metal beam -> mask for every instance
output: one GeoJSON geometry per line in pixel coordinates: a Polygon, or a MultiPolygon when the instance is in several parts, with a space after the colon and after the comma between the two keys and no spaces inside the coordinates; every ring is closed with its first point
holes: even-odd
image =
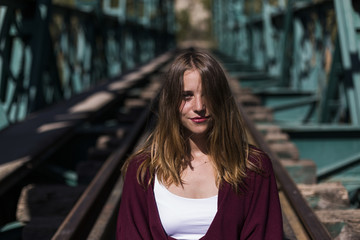
{"type": "Polygon", "coordinates": [[[331,176],[339,173],[343,171],[359,164],[360,164],[360,153],[354,155],[342,160],[338,160],[338,162],[328,165],[327,166],[322,168],[317,171],[317,179],[320,181],[327,178],[331,176]]]}
{"type": "Polygon", "coordinates": [[[359,15],[352,7],[351,0],[335,0],[335,5],[337,21],[341,52],[342,62],[344,70],[344,80],[349,108],[351,123],[355,125],[360,125],[360,61],[359,57],[360,49],[357,47],[360,43],[356,36],[356,32],[360,30],[359,23],[359,15]]]}

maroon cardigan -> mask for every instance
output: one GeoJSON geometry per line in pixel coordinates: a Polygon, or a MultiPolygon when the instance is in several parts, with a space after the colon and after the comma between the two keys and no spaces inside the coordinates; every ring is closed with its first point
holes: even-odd
{"type": "MultiPolygon", "coordinates": [[[[201,239],[204,240],[224,240],[247,239],[272,239],[270,240],[282,239],[283,234],[282,223],[282,217],[277,188],[272,167],[271,162],[266,154],[261,154],[262,167],[265,173],[261,175],[249,170],[247,172],[248,176],[245,181],[248,187],[245,193],[238,194],[234,192],[230,185],[225,182],[220,185],[218,196],[218,210],[207,232],[201,239]]],[[[117,240],[135,240],[142,239],[147,240],[151,239],[158,240],[175,239],[168,236],[164,230],[161,223],[156,204],[153,191],[153,184],[145,189],[137,182],[136,173],[138,168],[145,156],[138,156],[130,162],[125,178],[117,225],[117,240]]],[[[251,155],[250,161],[256,161],[251,155]]],[[[150,177],[148,173],[146,181],[150,177]]]]}

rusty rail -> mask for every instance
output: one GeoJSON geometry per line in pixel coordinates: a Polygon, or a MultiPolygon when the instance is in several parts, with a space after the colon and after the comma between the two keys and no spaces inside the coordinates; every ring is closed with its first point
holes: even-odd
{"type": "Polygon", "coordinates": [[[123,143],[105,162],[95,177],[75,205],[55,234],[52,239],[56,240],[61,239],[86,239],[88,234],[89,233],[101,210],[98,206],[103,206],[109,195],[110,191],[114,186],[114,184],[120,176],[120,170],[123,160],[135,144],[141,133],[144,128],[144,126],[149,115],[149,109],[145,109],[133,127],[123,143]]]}
{"type": "MultiPolygon", "coordinates": [[[[80,197],[75,205],[62,223],[52,238],[53,240],[68,239],[107,239],[115,234],[115,225],[118,208],[122,191],[122,179],[120,170],[123,163],[126,158],[134,149],[141,138],[149,119],[151,115],[151,111],[150,107],[145,107],[131,127],[120,146],[108,157],[94,178],[80,197]]],[[[145,72],[156,70],[153,74],[156,74],[157,68],[169,61],[175,52],[168,52],[143,68],[145,69],[134,72],[134,76],[141,75],[145,72]]]]}
{"type": "Polygon", "coordinates": [[[239,102],[238,106],[241,113],[249,131],[253,139],[261,149],[267,153],[272,161],[274,172],[277,180],[280,186],[280,190],[283,190],[287,199],[291,205],[301,222],[307,233],[311,239],[323,239],[321,240],[331,239],[330,235],[323,225],[319,220],[312,209],[309,206],[294,182],[280,162],[278,158],[271,150],[261,134],[255,127],[252,121],[250,121],[245,112],[241,104],[239,102]]]}

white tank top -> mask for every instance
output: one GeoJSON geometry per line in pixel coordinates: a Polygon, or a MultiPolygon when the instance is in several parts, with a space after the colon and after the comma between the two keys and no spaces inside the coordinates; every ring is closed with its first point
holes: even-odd
{"type": "Polygon", "coordinates": [[[155,176],[154,187],[154,195],[162,225],[167,235],[177,239],[188,240],[199,239],[205,235],[210,225],[214,218],[217,211],[217,201],[218,197],[217,195],[209,198],[195,199],[181,197],[172,193],[163,185],[159,182],[157,176],[155,176]]]}

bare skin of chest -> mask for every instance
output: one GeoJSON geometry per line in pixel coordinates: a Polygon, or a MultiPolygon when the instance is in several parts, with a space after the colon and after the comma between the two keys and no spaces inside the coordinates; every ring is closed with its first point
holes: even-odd
{"type": "Polygon", "coordinates": [[[182,175],[182,179],[184,182],[183,186],[177,186],[173,184],[168,187],[169,191],[179,196],[187,198],[193,198],[197,199],[202,198],[207,198],[218,195],[218,187],[216,186],[215,173],[214,168],[210,160],[206,155],[202,155],[194,158],[192,162],[192,168],[189,166],[185,169],[182,175]]]}

